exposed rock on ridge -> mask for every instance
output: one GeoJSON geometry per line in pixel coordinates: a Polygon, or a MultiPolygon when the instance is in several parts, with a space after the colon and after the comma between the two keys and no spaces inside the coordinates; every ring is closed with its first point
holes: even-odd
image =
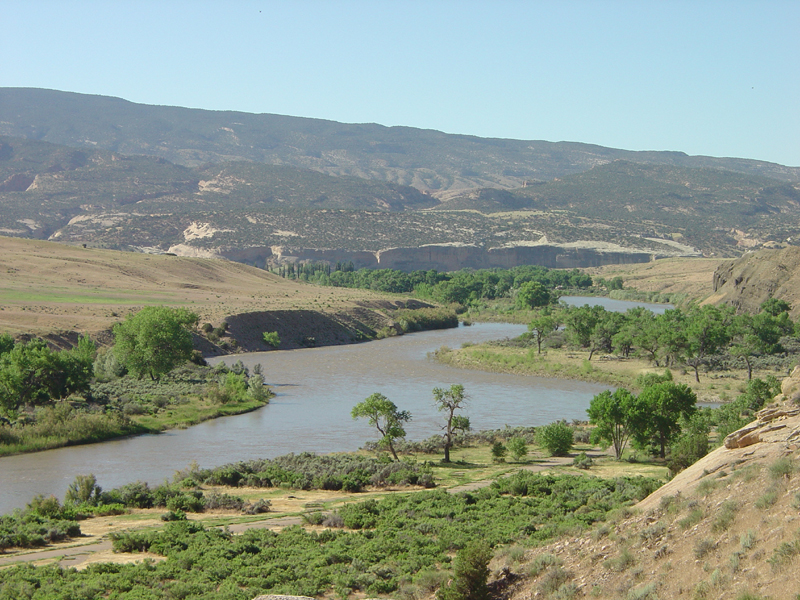
{"type": "Polygon", "coordinates": [[[772,297],[786,300],[794,307],[790,314],[796,320],[800,314],[800,247],[788,247],[780,250],[763,250],[745,255],[739,259],[722,263],[716,270],[713,277],[714,294],[706,302],[730,304],[742,311],[757,312],[762,303],[772,297]]]}

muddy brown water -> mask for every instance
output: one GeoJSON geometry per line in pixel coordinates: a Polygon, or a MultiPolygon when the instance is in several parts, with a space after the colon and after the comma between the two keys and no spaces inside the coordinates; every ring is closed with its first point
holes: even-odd
{"type": "Polygon", "coordinates": [[[527,329],[521,325],[489,323],[448,330],[425,332],[356,345],[256,353],[214,359],[231,363],[240,359],[248,368],[261,363],[265,378],[277,394],[269,405],[251,413],[212,420],[186,429],[36,453],[0,458],[0,514],[22,507],[36,494],[55,495],[62,500],[67,487],[77,475],[93,474],[105,490],[138,480],[157,485],[195,461],[204,468],[233,462],[308,451],[319,453],[357,450],[365,441],[376,439],[375,431],[364,420],[354,421],[349,414],[354,405],[376,391],[384,394],[402,409],[411,411],[413,419],[407,426],[408,439],[419,440],[440,433],[441,416],[432,403],[431,389],[463,383],[468,397],[465,413],[475,429],[544,425],[558,419],[585,419],[590,400],[606,386],[576,381],[530,377],[456,369],[430,360],[427,354],[445,345],[454,348],[466,344],[517,336],[527,329]]]}

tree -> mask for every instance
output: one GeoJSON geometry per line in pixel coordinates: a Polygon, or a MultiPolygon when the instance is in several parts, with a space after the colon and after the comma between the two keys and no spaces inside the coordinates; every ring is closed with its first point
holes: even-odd
{"type": "Polygon", "coordinates": [[[508,441],[507,446],[508,450],[516,461],[521,461],[528,453],[527,445],[524,438],[520,436],[514,436],[508,441]]]}
{"type": "Polygon", "coordinates": [[[454,562],[454,577],[447,585],[442,587],[437,593],[437,600],[489,600],[490,595],[487,583],[489,572],[488,565],[492,557],[491,549],[486,541],[473,541],[457,552],[454,562]]]}
{"type": "Polygon", "coordinates": [[[455,414],[455,412],[462,409],[466,400],[465,393],[463,385],[458,384],[454,384],[447,390],[438,387],[433,389],[434,403],[439,411],[446,413],[446,419],[445,424],[442,428],[444,432],[443,436],[445,441],[444,446],[444,463],[450,463],[450,450],[452,447],[454,434],[458,431],[468,431],[470,428],[470,423],[468,417],[455,414]]]}
{"type": "Polygon", "coordinates": [[[613,349],[613,339],[619,332],[625,320],[624,314],[606,311],[595,325],[590,336],[590,350],[589,359],[590,361],[595,351],[603,351],[609,354],[613,349]]]}
{"type": "Polygon", "coordinates": [[[374,393],[354,407],[351,412],[353,419],[362,418],[368,418],[370,425],[375,427],[382,436],[379,442],[379,446],[388,448],[395,460],[399,460],[393,444],[394,440],[405,437],[406,433],[402,424],[411,420],[411,414],[407,411],[399,411],[396,405],[383,395],[379,393],[374,393]]]}
{"type": "Polygon", "coordinates": [[[197,324],[198,319],[197,315],[185,309],[175,309],[163,306],[152,306],[144,308],[135,314],[128,316],[124,322],[116,324],[113,328],[115,339],[114,351],[118,358],[130,372],[140,378],[147,375],[156,380],[190,358],[192,353],[192,339],[189,328],[197,324]]]}
{"type": "Polygon", "coordinates": [[[791,309],[791,305],[785,300],[774,298],[770,298],[762,303],[760,307],[761,311],[765,312],[777,318],[781,313],[788,313],[791,309]]]}
{"type": "Polygon", "coordinates": [[[547,290],[543,284],[537,281],[528,281],[520,286],[516,298],[517,307],[521,309],[528,309],[547,306],[553,302],[553,295],[547,290]]]}
{"type": "Polygon", "coordinates": [[[568,336],[572,342],[584,348],[589,347],[592,334],[596,326],[603,318],[606,312],[602,306],[593,306],[585,305],[582,307],[570,307],[564,314],[565,329],[568,336]]]}
{"type": "Polygon", "coordinates": [[[539,428],[536,434],[537,443],[547,449],[552,456],[561,456],[565,455],[571,450],[573,443],[573,431],[565,422],[556,422],[539,428]]]}
{"type": "Polygon", "coordinates": [[[595,443],[604,441],[608,442],[613,446],[617,460],[619,460],[630,437],[634,431],[645,426],[646,414],[642,409],[642,405],[634,395],[624,388],[618,388],[613,393],[607,390],[594,397],[587,411],[590,423],[596,425],[592,433],[592,439],[595,443]]]}
{"type": "Polygon", "coordinates": [[[43,404],[87,389],[92,376],[96,346],[89,338],[81,337],[76,347],[70,350],[60,351],[51,350],[43,340],[32,340],[26,343],[15,344],[10,350],[0,354],[0,407],[6,411],[12,411],[25,404],[43,404]]]}
{"type": "Polygon", "coordinates": [[[538,352],[541,355],[541,347],[542,343],[551,333],[557,329],[559,325],[558,318],[547,309],[537,312],[527,327],[537,342],[538,352]]]}
{"type": "MultiPolygon", "coordinates": [[[[782,333],[779,318],[766,311],[757,315],[743,314],[735,316],[733,323],[733,345],[729,351],[732,355],[744,358],[748,371],[748,380],[752,380],[752,369],[751,356],[762,354],[772,354],[781,350],[779,342],[782,333]]],[[[783,317],[787,313],[781,313],[783,317]]]]}
{"type": "Polygon", "coordinates": [[[721,310],[713,306],[704,306],[692,311],[688,317],[688,326],[686,330],[687,346],[683,349],[687,364],[693,367],[695,374],[696,381],[699,382],[699,365],[705,364],[707,356],[716,352],[721,347],[726,345],[730,340],[729,326],[731,313],[726,310],[721,310]]]}
{"type": "Polygon", "coordinates": [[[696,410],[696,395],[687,385],[670,382],[664,382],[646,387],[639,396],[639,400],[646,415],[646,426],[632,433],[634,437],[640,445],[645,445],[648,441],[653,440],[660,446],[660,458],[665,458],[666,448],[675,436],[679,434],[681,430],[680,421],[681,417],[689,419],[696,410]]]}

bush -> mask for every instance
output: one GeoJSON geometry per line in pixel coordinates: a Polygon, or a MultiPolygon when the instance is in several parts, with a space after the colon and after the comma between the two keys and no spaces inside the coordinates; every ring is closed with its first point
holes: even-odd
{"type": "Polygon", "coordinates": [[[563,422],[556,422],[549,425],[542,427],[537,430],[537,443],[546,449],[553,456],[561,456],[565,455],[571,450],[573,443],[573,429],[563,422]]]}
{"type": "Polygon", "coordinates": [[[491,551],[487,542],[471,542],[457,553],[454,562],[454,576],[452,582],[439,590],[436,597],[440,600],[488,600],[490,596],[487,581],[489,573],[488,564],[492,557],[491,551]]]}
{"type": "Polygon", "coordinates": [[[280,344],[280,339],[278,334],[275,330],[271,332],[263,332],[263,340],[265,343],[273,348],[278,348],[280,344]]]}
{"type": "Polygon", "coordinates": [[[515,436],[510,438],[507,444],[508,450],[516,461],[522,460],[528,453],[527,445],[524,438],[520,436],[515,436]]]}
{"type": "Polygon", "coordinates": [[[573,459],[573,466],[580,469],[584,470],[588,470],[593,464],[592,458],[588,456],[585,452],[581,452],[580,454],[573,459]]]}
{"type": "Polygon", "coordinates": [[[493,443],[491,449],[491,453],[493,458],[493,462],[505,462],[505,456],[508,450],[507,447],[498,440],[493,443]]]}

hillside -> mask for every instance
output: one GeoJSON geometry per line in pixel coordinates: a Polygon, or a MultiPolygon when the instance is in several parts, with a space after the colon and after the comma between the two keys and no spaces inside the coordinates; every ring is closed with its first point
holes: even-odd
{"type": "Polygon", "coordinates": [[[763,302],[772,297],[782,299],[790,303],[792,310],[790,314],[794,320],[800,317],[800,248],[790,247],[777,250],[761,250],[746,254],[737,260],[724,262],[718,266],[713,275],[713,294],[707,298],[709,302],[730,304],[741,310],[756,312],[763,302]]]}
{"type": "Polygon", "coordinates": [[[0,88],[0,233],[105,248],[222,257],[259,266],[301,261],[352,261],[356,266],[443,270],[532,264],[578,267],[645,262],[654,257],[683,256],[737,257],[746,248],[780,247],[800,238],[800,169],[747,160],[692,157],[673,152],[632,152],[576,143],[485,139],[410,128],[344,124],[303,118],[140,105],[117,99],[44,90],[0,88]]]}
{"type": "MultiPolygon", "coordinates": [[[[313,336],[318,344],[351,343],[360,332],[365,336],[388,324],[393,310],[422,304],[369,291],[340,288],[323,288],[283,279],[262,270],[229,261],[88,249],[49,242],[0,237],[0,332],[49,336],[57,342],[61,335],[73,340],[78,332],[106,339],[110,328],[132,311],[146,305],[183,306],[197,313],[201,323],[210,322],[216,326],[224,320],[229,321],[231,334],[245,350],[265,350],[260,338],[262,331],[278,331],[284,348],[299,347],[304,337],[313,336]]],[[[215,350],[204,345],[206,352],[215,350]]]]}
{"type": "Polygon", "coordinates": [[[455,197],[440,206],[499,211],[506,210],[568,211],[578,217],[597,223],[604,223],[620,232],[647,237],[677,237],[677,241],[686,240],[708,252],[732,242],[734,230],[745,230],[753,245],[769,240],[782,242],[797,235],[797,216],[800,212],[800,186],[780,182],[769,178],[714,169],[641,164],[619,160],[553,181],[535,183],[513,191],[479,190],[455,197]]]}
{"type": "Polygon", "coordinates": [[[513,582],[509,599],[587,597],[603,599],[710,598],[750,598],[797,599],[800,588],[800,471],[800,368],[796,368],[772,406],[759,412],[757,421],[726,438],[726,443],[684,471],[612,523],[595,528],[590,534],[527,551],[524,560],[512,571],[531,574],[513,582]]]}
{"type": "Polygon", "coordinates": [[[515,188],[530,180],[549,180],[619,159],[692,168],[709,167],[760,175],[786,181],[800,181],[800,169],[759,161],[730,158],[692,157],[679,152],[634,152],[581,143],[491,139],[404,127],[386,127],[375,124],[346,124],[323,120],[276,115],[141,105],[116,98],[30,88],[0,88],[0,134],[46,141],[73,147],[104,149],[119,153],[157,156],[185,166],[242,160],[307,168],[335,176],[347,175],[402,184],[437,193],[480,187],[515,188]]]}
{"type": "MultiPolygon", "coordinates": [[[[209,165],[202,168],[186,168],[155,157],[125,155],[94,149],[79,150],[49,143],[0,136],[0,228],[3,233],[42,238],[57,234],[60,229],[98,214],[101,221],[117,222],[121,215],[129,214],[149,220],[154,214],[191,215],[201,212],[236,214],[246,211],[260,213],[288,206],[292,210],[317,209],[338,209],[382,211],[429,207],[437,202],[411,187],[349,177],[333,177],[305,169],[240,162],[209,165]]],[[[149,231],[149,238],[159,237],[160,231],[149,231]]]]}
{"type": "Polygon", "coordinates": [[[100,150],[83,150],[17,138],[0,137],[0,233],[117,249],[167,251],[185,255],[221,256],[261,266],[287,260],[352,260],[357,266],[396,266],[413,269],[507,266],[534,261],[550,267],[561,263],[529,248],[551,246],[552,253],[567,255],[563,267],[648,261],[650,256],[698,255],[697,247],[705,253],[735,256],[740,245],[773,244],[797,235],[792,216],[798,210],[797,191],[791,184],[723,171],[681,169],[616,162],[560,180],[511,191],[484,189],[441,202],[411,187],[349,177],[333,177],[310,170],[245,162],[221,163],[190,169],[148,156],[128,156],[100,150]],[[475,247],[464,264],[456,257],[424,259],[417,249],[427,245],[475,247]],[[394,248],[403,255],[403,266],[388,256],[394,248]],[[583,249],[583,257],[568,248],[571,243],[583,249]],[[633,260],[623,254],[642,253],[633,260]],[[451,210],[470,205],[474,210],[451,210]],[[419,210],[432,207],[446,210],[419,210]]]}

